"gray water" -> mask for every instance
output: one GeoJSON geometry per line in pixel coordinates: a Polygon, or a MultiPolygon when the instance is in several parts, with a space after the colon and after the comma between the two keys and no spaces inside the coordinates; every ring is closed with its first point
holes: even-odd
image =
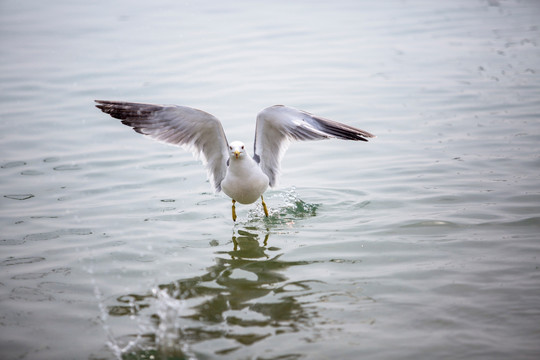
{"type": "Polygon", "coordinates": [[[0,347],[2,359],[471,359],[538,359],[540,355],[540,3],[532,0],[392,1],[157,1],[147,2],[117,1],[0,1],[0,347]],[[266,220],[259,205],[237,206],[238,222],[232,223],[230,198],[212,192],[202,165],[181,149],[151,141],[92,107],[94,99],[180,104],[203,109],[221,119],[230,140],[252,141],[257,111],[274,104],[285,104],[364,129],[378,136],[368,143],[330,141],[293,143],[283,160],[280,186],[265,193],[271,216],[266,220]]]}

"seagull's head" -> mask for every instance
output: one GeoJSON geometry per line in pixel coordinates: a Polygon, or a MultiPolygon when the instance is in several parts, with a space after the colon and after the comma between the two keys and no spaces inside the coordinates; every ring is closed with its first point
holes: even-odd
{"type": "Polygon", "coordinates": [[[234,157],[237,159],[244,157],[246,155],[245,146],[242,142],[238,141],[235,141],[229,144],[229,150],[231,158],[234,157]]]}

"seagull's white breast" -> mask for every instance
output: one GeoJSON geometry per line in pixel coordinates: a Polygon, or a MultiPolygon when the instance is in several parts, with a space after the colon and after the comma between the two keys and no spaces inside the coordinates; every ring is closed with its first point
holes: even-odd
{"type": "Polygon", "coordinates": [[[225,177],[221,184],[223,192],[234,200],[242,204],[251,204],[258,200],[268,187],[269,181],[268,177],[254,160],[247,155],[239,158],[231,157],[228,169],[225,177]]]}

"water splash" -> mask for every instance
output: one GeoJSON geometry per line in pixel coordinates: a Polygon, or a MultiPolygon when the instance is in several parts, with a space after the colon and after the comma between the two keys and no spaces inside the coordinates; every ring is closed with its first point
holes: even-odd
{"type": "Polygon", "coordinates": [[[184,334],[181,315],[185,312],[186,305],[180,294],[178,289],[171,295],[164,289],[155,288],[151,291],[155,298],[157,314],[159,321],[155,333],[155,340],[158,353],[165,358],[177,357],[185,359],[197,359],[191,351],[187,342],[184,338],[184,334]]]}
{"type": "MultiPolygon", "coordinates": [[[[139,331],[135,339],[128,342],[125,346],[121,346],[108,323],[109,313],[104,301],[102,293],[96,283],[95,279],[92,277],[92,284],[94,288],[94,295],[98,302],[98,306],[100,311],[100,316],[99,318],[103,329],[107,337],[107,341],[106,344],[109,349],[114,355],[116,359],[122,360],[124,355],[138,348],[142,341],[143,332],[139,331]]],[[[132,300],[129,305],[132,310],[132,316],[136,315],[135,314],[136,305],[132,300]]]]}
{"type": "Polygon", "coordinates": [[[316,216],[316,212],[320,205],[321,204],[311,204],[306,202],[299,198],[295,187],[292,187],[291,189],[279,195],[285,200],[285,206],[282,207],[282,214],[287,215],[291,215],[302,218],[316,216]]]}
{"type": "Polygon", "coordinates": [[[134,355],[138,358],[163,359],[179,358],[189,360],[197,360],[184,335],[184,329],[181,321],[187,305],[176,289],[172,295],[165,289],[153,288],[148,298],[153,299],[153,307],[157,321],[143,323],[144,317],[138,316],[141,309],[137,302],[137,297],[130,297],[128,306],[130,310],[130,319],[138,321],[137,332],[134,338],[122,346],[120,338],[116,336],[109,324],[110,308],[106,305],[102,293],[93,278],[92,283],[94,287],[94,295],[97,300],[100,313],[99,319],[107,338],[106,346],[117,360],[132,359],[134,355]],[[148,343],[149,336],[156,340],[152,343],[148,343]]]}
{"type": "MultiPolygon", "coordinates": [[[[315,217],[320,204],[314,204],[308,203],[300,199],[295,187],[291,187],[289,190],[273,195],[271,198],[274,203],[273,206],[269,205],[269,214],[268,221],[276,224],[289,222],[300,218],[315,217]],[[275,199],[282,202],[281,204],[276,204],[275,199]]],[[[262,217],[262,208],[261,204],[258,204],[256,209],[250,211],[248,215],[248,221],[259,221],[262,217]]]]}

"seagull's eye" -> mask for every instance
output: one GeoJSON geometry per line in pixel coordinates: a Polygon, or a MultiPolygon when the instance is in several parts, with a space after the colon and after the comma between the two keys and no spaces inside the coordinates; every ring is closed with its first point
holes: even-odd
{"type": "Polygon", "coordinates": [[[232,150],[232,146],[230,146],[230,150],[232,150]]]}
{"type": "Polygon", "coordinates": [[[241,149],[244,149],[244,146],[242,146],[241,149]]]}

